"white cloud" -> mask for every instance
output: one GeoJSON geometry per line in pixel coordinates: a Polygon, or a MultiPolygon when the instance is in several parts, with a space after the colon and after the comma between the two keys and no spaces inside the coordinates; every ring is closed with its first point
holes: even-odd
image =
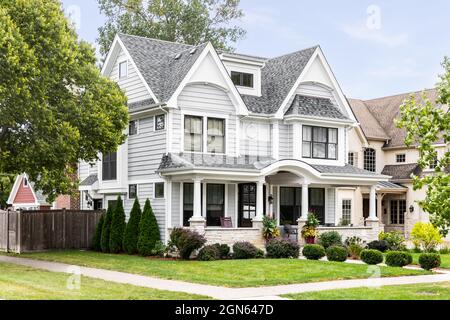
{"type": "Polygon", "coordinates": [[[383,45],[390,47],[395,47],[402,46],[408,43],[409,39],[409,35],[405,33],[395,34],[385,34],[382,30],[374,29],[370,29],[366,26],[362,25],[343,25],[341,28],[342,31],[354,39],[367,41],[378,44],[383,45]]]}

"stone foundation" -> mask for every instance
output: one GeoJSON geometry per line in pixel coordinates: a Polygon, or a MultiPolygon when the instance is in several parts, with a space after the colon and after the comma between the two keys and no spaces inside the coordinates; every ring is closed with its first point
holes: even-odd
{"type": "Polygon", "coordinates": [[[265,245],[265,241],[262,235],[261,229],[257,228],[206,228],[204,234],[207,240],[207,244],[216,244],[214,243],[226,244],[232,247],[233,244],[237,242],[247,241],[253,244],[259,248],[264,249],[265,245]]]}
{"type": "Polygon", "coordinates": [[[343,242],[350,237],[356,236],[360,238],[367,243],[378,239],[378,234],[385,229],[379,225],[355,227],[319,227],[318,229],[319,235],[326,232],[335,231],[339,233],[342,237],[343,242]]]}

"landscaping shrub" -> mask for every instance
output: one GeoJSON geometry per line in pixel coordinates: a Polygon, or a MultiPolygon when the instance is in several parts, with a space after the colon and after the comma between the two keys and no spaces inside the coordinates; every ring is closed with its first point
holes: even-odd
{"type": "Polygon", "coordinates": [[[217,243],[215,244],[214,244],[219,252],[221,260],[222,259],[227,259],[229,257],[230,253],[230,246],[226,244],[221,244],[217,243]]]}
{"type": "Polygon", "coordinates": [[[386,263],[388,266],[397,267],[403,267],[412,263],[413,259],[412,255],[408,252],[402,251],[390,251],[386,253],[386,263]]]}
{"type": "Polygon", "coordinates": [[[425,252],[431,252],[435,251],[436,247],[442,242],[442,237],[438,229],[434,227],[431,223],[418,222],[414,226],[411,232],[411,239],[415,246],[416,247],[421,249],[425,252]]]}
{"type": "Polygon", "coordinates": [[[267,258],[298,258],[299,254],[299,247],[298,243],[287,239],[277,238],[268,241],[266,245],[267,258]]]}
{"type": "Polygon", "coordinates": [[[156,242],[160,240],[160,234],[159,229],[156,218],[153,212],[149,199],[147,199],[145,203],[144,208],[139,226],[139,232],[137,248],[139,254],[143,256],[147,256],[151,255],[151,253],[155,246],[156,242]]]}
{"type": "Polygon", "coordinates": [[[367,244],[361,238],[356,236],[351,236],[353,237],[348,237],[345,241],[345,246],[349,247],[351,245],[360,245],[358,246],[363,247],[367,244]]]}
{"type": "Polygon", "coordinates": [[[199,251],[197,258],[197,259],[201,261],[212,261],[220,259],[220,253],[216,245],[209,245],[204,247],[199,251]]]}
{"type": "Polygon", "coordinates": [[[331,232],[325,232],[319,235],[319,239],[318,244],[322,245],[325,249],[332,246],[342,246],[342,238],[340,234],[338,232],[334,231],[329,231],[331,232]]]}
{"type": "Polygon", "coordinates": [[[264,216],[263,221],[263,237],[267,240],[281,236],[280,235],[280,231],[278,227],[278,223],[276,219],[268,217],[269,216],[264,216]]]}
{"type": "Polygon", "coordinates": [[[357,244],[350,244],[347,248],[348,254],[351,259],[360,259],[360,256],[361,252],[365,249],[361,246],[357,244]]]}
{"type": "Polygon", "coordinates": [[[377,239],[386,241],[388,244],[389,250],[396,251],[402,251],[406,250],[405,239],[403,235],[399,232],[392,231],[394,232],[380,232],[380,233],[377,239]]]}
{"type": "Polygon", "coordinates": [[[422,268],[426,270],[430,270],[436,268],[438,268],[441,264],[441,259],[439,254],[433,253],[422,253],[419,257],[419,263],[422,268]]]}
{"type": "Polygon", "coordinates": [[[233,259],[252,259],[256,258],[258,253],[258,249],[252,244],[249,242],[238,242],[233,245],[233,259]]]}
{"type": "Polygon", "coordinates": [[[106,253],[110,252],[110,246],[109,248],[110,240],[110,236],[111,224],[114,211],[114,206],[110,205],[107,210],[106,213],[103,225],[101,237],[101,248],[102,252],[106,253]]]}
{"type": "Polygon", "coordinates": [[[440,254],[449,254],[450,252],[450,248],[448,247],[444,247],[446,248],[441,248],[439,251],[440,254]]]}
{"type": "Polygon", "coordinates": [[[309,244],[305,245],[302,251],[302,255],[306,257],[309,260],[318,260],[324,257],[326,254],[324,247],[320,245],[316,244],[309,244]]]}
{"type": "Polygon", "coordinates": [[[361,252],[361,257],[362,261],[366,263],[366,264],[373,265],[379,264],[383,262],[383,255],[381,251],[373,249],[366,249],[361,252]]]}
{"type": "Polygon", "coordinates": [[[124,233],[126,225],[125,219],[126,219],[122,200],[120,196],[118,196],[116,204],[114,209],[112,218],[111,222],[110,241],[110,253],[120,253],[123,249],[123,241],[124,233]]]}
{"type": "Polygon", "coordinates": [[[170,239],[170,246],[175,247],[181,258],[185,260],[188,260],[193,252],[201,248],[206,242],[206,238],[198,233],[188,229],[176,228],[171,232],[170,239]]]}
{"type": "Polygon", "coordinates": [[[331,261],[343,262],[347,260],[348,253],[346,248],[341,246],[332,246],[328,248],[327,247],[326,254],[327,258],[330,262],[331,261]]]}
{"type": "Polygon", "coordinates": [[[96,227],[95,233],[92,240],[92,249],[95,251],[100,252],[101,250],[101,238],[102,232],[105,216],[105,214],[102,214],[96,227]]]}
{"type": "Polygon", "coordinates": [[[139,225],[141,218],[142,213],[140,205],[137,197],[134,202],[133,206],[131,210],[129,219],[125,229],[123,244],[124,251],[129,254],[137,254],[137,246],[139,234],[139,225]]]}
{"type": "Polygon", "coordinates": [[[258,248],[257,250],[256,257],[254,258],[258,259],[261,259],[265,258],[265,254],[263,250],[258,248]]]}
{"type": "Polygon", "coordinates": [[[157,241],[155,244],[155,245],[151,252],[151,255],[154,256],[164,257],[166,255],[167,251],[167,246],[161,241],[157,241]]]}
{"type": "Polygon", "coordinates": [[[389,249],[389,245],[387,241],[383,240],[376,240],[371,242],[367,244],[368,249],[377,250],[383,252],[387,251],[389,249]]]}

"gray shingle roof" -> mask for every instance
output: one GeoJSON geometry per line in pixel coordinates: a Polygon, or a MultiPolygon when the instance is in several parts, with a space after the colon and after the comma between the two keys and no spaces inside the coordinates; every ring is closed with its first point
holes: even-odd
{"type": "Polygon", "coordinates": [[[90,175],[80,183],[80,186],[90,186],[94,184],[94,183],[98,181],[98,177],[97,174],[92,174],[90,175]]]}
{"type": "Polygon", "coordinates": [[[140,102],[130,103],[128,104],[128,108],[130,112],[136,112],[141,110],[148,109],[148,107],[155,104],[155,101],[152,99],[145,99],[147,100],[138,101],[140,102]]]}
{"type": "Polygon", "coordinates": [[[392,180],[398,180],[411,179],[412,174],[416,175],[420,175],[422,171],[420,167],[417,163],[412,163],[414,164],[391,165],[386,165],[383,169],[382,174],[390,176],[392,176],[392,180]]]}
{"type": "Polygon", "coordinates": [[[195,46],[141,37],[122,34],[118,34],[133,59],[142,75],[158,99],[162,102],[166,102],[172,95],[193,65],[207,44],[195,46]],[[175,59],[178,55],[179,59],[175,59]]]}
{"type": "Polygon", "coordinates": [[[350,120],[329,100],[331,99],[308,96],[300,95],[296,95],[290,107],[286,113],[286,115],[301,115],[317,117],[337,119],[350,120]]]}
{"type": "MultiPolygon", "coordinates": [[[[252,170],[258,171],[265,168],[274,163],[279,161],[269,157],[243,156],[235,157],[220,155],[185,153],[176,154],[170,153],[163,156],[158,171],[164,171],[180,169],[198,169],[202,168],[219,169],[252,170]]],[[[321,173],[328,174],[345,174],[356,175],[379,176],[379,175],[347,164],[344,166],[320,165],[309,165],[314,169],[321,173]]]]}
{"type": "Polygon", "coordinates": [[[395,189],[407,191],[407,188],[401,185],[391,182],[378,182],[376,186],[376,188],[380,190],[381,189],[395,189]]]}
{"type": "Polygon", "coordinates": [[[276,113],[289,92],[293,87],[308,62],[318,46],[306,49],[286,55],[268,60],[265,66],[262,70],[261,81],[262,81],[261,88],[262,97],[243,95],[243,99],[250,111],[255,113],[270,114],[276,113]]]}

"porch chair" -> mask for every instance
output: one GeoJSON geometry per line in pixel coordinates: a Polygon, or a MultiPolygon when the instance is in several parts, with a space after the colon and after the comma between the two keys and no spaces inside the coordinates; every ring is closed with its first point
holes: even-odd
{"type": "Polygon", "coordinates": [[[232,224],[232,220],[231,217],[220,217],[220,221],[222,229],[223,228],[233,228],[232,224]]]}
{"type": "Polygon", "coordinates": [[[286,235],[289,240],[291,235],[293,235],[294,236],[296,241],[298,241],[298,228],[294,226],[287,224],[285,226],[284,224],[284,229],[286,235]]]}

